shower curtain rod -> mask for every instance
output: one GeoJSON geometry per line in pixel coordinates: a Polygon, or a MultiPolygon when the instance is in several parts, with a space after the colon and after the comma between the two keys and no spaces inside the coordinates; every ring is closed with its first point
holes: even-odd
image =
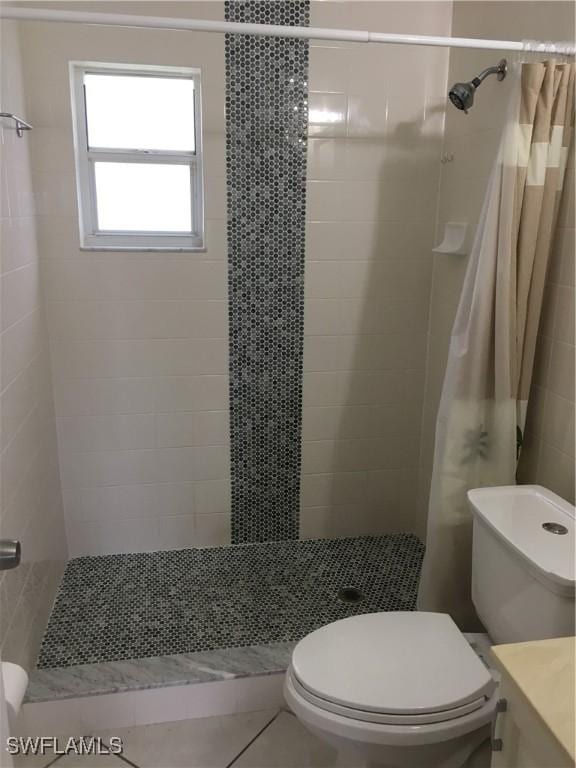
{"type": "MultiPolygon", "coordinates": [[[[386,33],[356,30],[270,25],[194,19],[160,17],[94,12],[55,10],[36,8],[19,8],[2,6],[0,10],[0,18],[52,22],[77,23],[96,25],[208,32],[213,33],[233,33],[280,37],[351,42],[433,46],[508,51],[524,51],[526,46],[520,41],[510,41],[440,36],[430,36],[386,33]]],[[[556,44],[547,42],[533,45],[531,49],[540,53],[574,55],[576,47],[560,43],[556,44]]]]}

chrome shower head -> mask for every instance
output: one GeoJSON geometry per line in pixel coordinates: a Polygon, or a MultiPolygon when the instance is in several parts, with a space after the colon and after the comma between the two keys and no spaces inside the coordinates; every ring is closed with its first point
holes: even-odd
{"type": "Polygon", "coordinates": [[[474,99],[474,93],[476,89],[472,82],[467,83],[457,83],[453,85],[449,92],[449,97],[451,102],[457,109],[462,110],[467,113],[468,109],[472,107],[474,99]]]}
{"type": "Polygon", "coordinates": [[[506,77],[507,69],[507,61],[503,58],[497,65],[483,70],[479,75],[468,82],[464,83],[457,83],[453,85],[449,92],[449,98],[453,105],[458,109],[467,113],[469,109],[473,106],[475,92],[489,74],[496,74],[498,81],[502,81],[506,77]]]}

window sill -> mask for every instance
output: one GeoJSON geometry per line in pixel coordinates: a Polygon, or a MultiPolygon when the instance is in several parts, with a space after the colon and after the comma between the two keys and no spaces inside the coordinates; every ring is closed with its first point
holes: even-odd
{"type": "Polygon", "coordinates": [[[207,246],[185,247],[170,247],[150,246],[146,247],[142,246],[98,246],[80,246],[79,249],[82,252],[131,252],[135,253],[142,252],[156,252],[179,253],[207,253],[207,246]]]}

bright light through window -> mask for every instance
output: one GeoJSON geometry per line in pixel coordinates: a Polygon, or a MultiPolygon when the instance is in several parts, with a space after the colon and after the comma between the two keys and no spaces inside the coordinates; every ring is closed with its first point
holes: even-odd
{"type": "Polygon", "coordinates": [[[73,105],[81,236],[82,246],[90,249],[171,250],[203,250],[203,208],[202,141],[200,119],[200,74],[198,70],[89,63],[72,63],[73,105]]]}
{"type": "Polygon", "coordinates": [[[191,228],[190,171],[187,165],[174,165],[95,162],[95,169],[98,225],[99,230],[177,232],[189,232],[191,228]]]}
{"type": "Polygon", "coordinates": [[[134,75],[94,74],[87,73],[84,78],[89,148],[117,148],[193,152],[195,148],[194,99],[194,80],[180,78],[146,77],[134,75]]]}

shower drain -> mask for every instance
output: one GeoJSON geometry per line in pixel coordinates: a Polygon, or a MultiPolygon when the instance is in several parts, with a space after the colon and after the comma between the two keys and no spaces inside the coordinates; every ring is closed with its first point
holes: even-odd
{"type": "Polygon", "coordinates": [[[344,587],[338,591],[338,598],[343,602],[352,604],[361,602],[364,600],[364,596],[361,591],[354,587],[344,587]]]}

